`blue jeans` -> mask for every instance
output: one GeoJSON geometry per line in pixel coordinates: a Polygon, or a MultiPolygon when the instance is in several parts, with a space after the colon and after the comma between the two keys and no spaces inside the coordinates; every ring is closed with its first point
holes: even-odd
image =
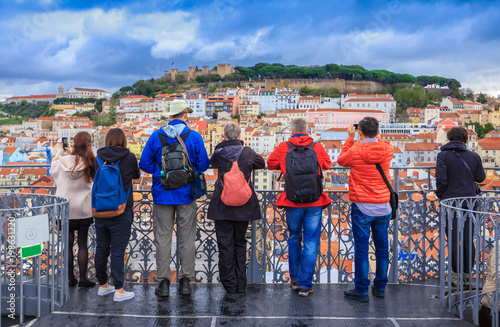
{"type": "Polygon", "coordinates": [[[286,220],[289,235],[288,240],[289,266],[290,280],[296,282],[301,287],[307,289],[312,288],[312,279],[315,271],[320,242],[322,215],[322,207],[312,207],[300,208],[286,207],[286,220]]]}
{"type": "Polygon", "coordinates": [[[355,268],[355,275],[354,282],[356,291],[363,294],[368,294],[370,282],[368,277],[369,271],[369,263],[368,259],[370,231],[372,232],[372,237],[375,247],[376,269],[376,276],[374,280],[374,286],[377,290],[384,291],[388,280],[387,280],[389,261],[388,236],[388,226],[391,219],[392,213],[388,215],[375,217],[364,215],[353,202],[351,209],[351,217],[354,242],[355,256],[354,260],[355,268]]]}
{"type": "Polygon", "coordinates": [[[111,253],[111,275],[115,288],[119,289],[123,288],[124,278],[124,260],[125,250],[128,244],[131,233],[131,227],[133,215],[132,211],[125,210],[121,215],[113,218],[95,218],[96,240],[96,247],[95,262],[96,276],[101,286],[108,282],[107,266],[108,258],[111,253]]]}

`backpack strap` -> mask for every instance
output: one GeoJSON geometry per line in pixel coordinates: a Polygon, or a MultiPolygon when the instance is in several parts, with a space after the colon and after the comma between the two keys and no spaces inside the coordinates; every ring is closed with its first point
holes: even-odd
{"type": "Polygon", "coordinates": [[[376,167],[384,181],[390,192],[390,193],[394,193],[393,189],[387,177],[383,171],[383,170],[380,164],[378,163],[376,163],[376,167]]]}
{"type": "Polygon", "coordinates": [[[104,165],[104,160],[98,156],[96,156],[97,162],[99,166],[100,167],[104,165]]]}
{"type": "Polygon", "coordinates": [[[105,161],[101,158],[98,156],[96,156],[97,162],[99,166],[100,167],[101,167],[107,163],[109,164],[113,164],[114,166],[114,164],[118,165],[120,163],[121,159],[117,161],[114,163],[110,163],[109,161],[105,161]]]}
{"type": "Polygon", "coordinates": [[[163,134],[159,132],[158,135],[159,135],[159,139],[161,143],[162,147],[166,146],[168,145],[168,141],[167,140],[166,135],[163,134]]]}
{"type": "Polygon", "coordinates": [[[313,149],[314,145],[315,147],[316,142],[313,141],[309,143],[310,144],[304,146],[303,145],[296,145],[294,144],[289,141],[286,142],[290,150],[291,149],[298,148],[300,146],[303,146],[303,147],[313,149]]]}
{"type": "Polygon", "coordinates": [[[472,179],[475,184],[476,182],[475,178],[469,166],[463,158],[454,150],[451,151],[456,154],[456,155],[465,167],[472,179]]]}
{"type": "MultiPolygon", "coordinates": [[[[159,132],[158,133],[159,137],[162,147],[166,146],[169,144],[170,144],[167,139],[167,136],[159,132]]],[[[185,142],[190,134],[191,133],[191,129],[188,129],[188,131],[180,136],[181,139],[185,142]]],[[[178,134],[177,137],[179,136],[178,134]]]]}

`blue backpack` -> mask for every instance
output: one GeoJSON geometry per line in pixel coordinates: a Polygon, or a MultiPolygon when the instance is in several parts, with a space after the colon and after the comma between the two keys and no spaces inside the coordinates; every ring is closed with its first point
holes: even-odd
{"type": "Polygon", "coordinates": [[[120,215],[125,211],[127,200],[130,193],[130,189],[125,193],[121,176],[120,170],[118,165],[120,160],[114,163],[105,163],[98,155],[96,158],[99,166],[94,179],[92,190],[92,206],[93,216],[99,218],[112,218],[120,215]]]}

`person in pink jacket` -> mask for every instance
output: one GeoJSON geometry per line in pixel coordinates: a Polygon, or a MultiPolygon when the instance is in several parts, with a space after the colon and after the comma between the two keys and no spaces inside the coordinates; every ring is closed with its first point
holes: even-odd
{"type": "Polygon", "coordinates": [[[95,282],[91,281],[87,279],[88,258],[88,248],[87,244],[89,227],[93,222],[91,203],[91,193],[95,171],[94,162],[95,156],[92,150],[91,137],[89,133],[85,132],[79,132],[74,136],[74,148],[59,149],[53,160],[50,171],[51,176],[54,178],[56,185],[56,194],[69,199],[69,239],[68,262],[69,286],[90,287],[95,286],[95,282]],[[73,246],[75,239],[75,230],[78,236],[77,242],[78,244],[78,261],[80,280],[76,279],[73,269],[73,246]]]}

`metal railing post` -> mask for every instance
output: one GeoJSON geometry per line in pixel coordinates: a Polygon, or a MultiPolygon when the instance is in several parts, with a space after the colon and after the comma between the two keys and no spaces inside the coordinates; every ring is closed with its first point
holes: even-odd
{"type": "Polygon", "coordinates": [[[252,237],[251,238],[251,256],[249,262],[247,273],[247,277],[248,283],[254,284],[257,283],[262,283],[262,277],[260,273],[256,254],[257,250],[256,243],[256,221],[252,221],[251,230],[252,237]]]}
{"type": "Polygon", "coordinates": [[[446,210],[439,206],[439,218],[440,216],[439,224],[439,249],[438,253],[439,259],[439,270],[440,292],[440,297],[442,306],[445,307],[446,303],[445,290],[445,254],[444,256],[445,250],[445,232],[446,216],[445,214],[446,210]]]}
{"type": "MultiPolygon", "coordinates": [[[[396,216],[393,220],[393,246],[392,244],[393,253],[390,272],[389,277],[389,283],[397,283],[399,278],[398,279],[399,271],[399,213],[399,207],[396,216]]],[[[394,172],[394,191],[399,194],[399,168],[393,168],[394,172]]]]}

